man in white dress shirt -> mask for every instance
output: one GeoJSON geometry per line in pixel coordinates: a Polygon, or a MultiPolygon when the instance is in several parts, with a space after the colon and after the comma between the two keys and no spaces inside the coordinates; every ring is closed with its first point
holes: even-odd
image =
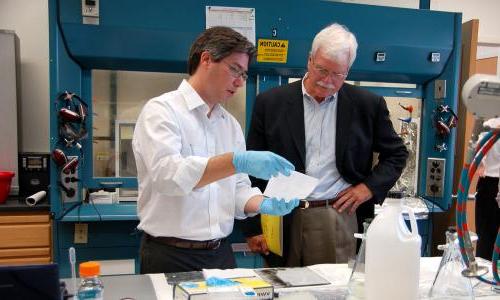
{"type": "MultiPolygon", "coordinates": [[[[496,239],[500,225],[500,205],[497,199],[499,192],[500,160],[500,141],[497,141],[483,159],[477,172],[479,177],[476,189],[475,216],[476,230],[478,237],[476,255],[485,259],[492,260],[492,256],[494,249],[496,239]]],[[[484,127],[500,129],[500,118],[492,118],[483,123],[484,127]]],[[[483,137],[486,131],[479,136],[483,137]]]]}
{"type": "Polygon", "coordinates": [[[138,228],[144,232],[140,251],[141,273],[176,272],[200,270],[204,268],[232,268],[236,266],[232,250],[227,238],[232,231],[235,218],[240,219],[259,213],[278,215],[288,214],[299,203],[298,199],[264,198],[258,188],[252,188],[247,174],[260,178],[267,179],[280,173],[287,175],[295,168],[285,159],[271,152],[263,151],[246,151],[245,141],[241,128],[235,118],[220,105],[236,93],[237,89],[244,85],[247,78],[248,65],[255,52],[254,46],[242,35],[227,27],[214,27],[203,32],[191,46],[188,62],[189,79],[182,82],[178,89],[150,100],[144,107],[137,120],[133,140],[133,148],[137,166],[139,188],[138,213],[140,221],[138,228]]]}

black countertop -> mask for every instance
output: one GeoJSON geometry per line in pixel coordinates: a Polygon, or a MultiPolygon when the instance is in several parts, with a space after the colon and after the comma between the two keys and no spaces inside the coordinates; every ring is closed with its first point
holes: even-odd
{"type": "Polygon", "coordinates": [[[0,212],[3,211],[50,211],[50,204],[48,198],[46,197],[35,205],[31,206],[26,205],[25,197],[15,196],[9,196],[5,203],[0,203],[0,212]]]}

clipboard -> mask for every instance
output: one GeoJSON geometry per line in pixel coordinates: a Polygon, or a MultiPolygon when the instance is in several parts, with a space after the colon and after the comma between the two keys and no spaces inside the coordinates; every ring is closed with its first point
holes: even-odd
{"type": "Polygon", "coordinates": [[[283,256],[283,221],[282,217],[270,215],[262,214],[261,217],[261,223],[262,231],[268,247],[269,251],[270,251],[280,256],[283,256]]]}

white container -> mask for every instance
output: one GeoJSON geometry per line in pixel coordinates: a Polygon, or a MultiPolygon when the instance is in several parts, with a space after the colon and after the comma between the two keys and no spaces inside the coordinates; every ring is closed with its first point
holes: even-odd
{"type": "Polygon", "coordinates": [[[365,298],[369,300],[409,300],[418,299],[421,237],[419,236],[414,211],[407,207],[411,226],[411,233],[408,229],[403,218],[403,209],[400,199],[386,199],[387,207],[378,215],[374,219],[368,229],[366,238],[365,293],[365,298]]]}

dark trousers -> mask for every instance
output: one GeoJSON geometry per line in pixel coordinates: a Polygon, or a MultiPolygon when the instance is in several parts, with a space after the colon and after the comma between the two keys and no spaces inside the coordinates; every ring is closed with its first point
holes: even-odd
{"type": "Polygon", "coordinates": [[[235,268],[236,264],[232,249],[228,240],[226,239],[222,242],[219,248],[211,250],[199,249],[184,249],[171,246],[156,242],[146,238],[146,234],[143,234],[140,250],[140,274],[157,273],[170,273],[177,272],[200,271],[203,269],[211,269],[216,268],[220,269],[235,268]]]}
{"type": "Polygon", "coordinates": [[[288,250],[284,244],[284,257],[271,253],[264,258],[268,267],[295,267],[326,263],[347,263],[349,258],[355,258],[356,252],[356,241],[353,235],[357,230],[357,220],[356,215],[349,215],[345,212],[341,214],[336,210],[330,206],[326,206],[299,210],[295,210],[292,214],[292,222],[288,231],[290,240],[288,250]]]}
{"type": "Polygon", "coordinates": [[[485,177],[480,177],[478,181],[477,188],[475,208],[475,215],[476,229],[478,237],[476,252],[476,256],[491,260],[495,241],[500,224],[500,209],[496,200],[498,189],[499,177],[485,177]]]}
{"type": "Polygon", "coordinates": [[[285,267],[286,265],[286,261],[283,257],[278,255],[271,252],[270,251],[268,255],[262,255],[264,259],[266,264],[265,267],[270,267],[274,268],[279,267],[285,267]]]}

